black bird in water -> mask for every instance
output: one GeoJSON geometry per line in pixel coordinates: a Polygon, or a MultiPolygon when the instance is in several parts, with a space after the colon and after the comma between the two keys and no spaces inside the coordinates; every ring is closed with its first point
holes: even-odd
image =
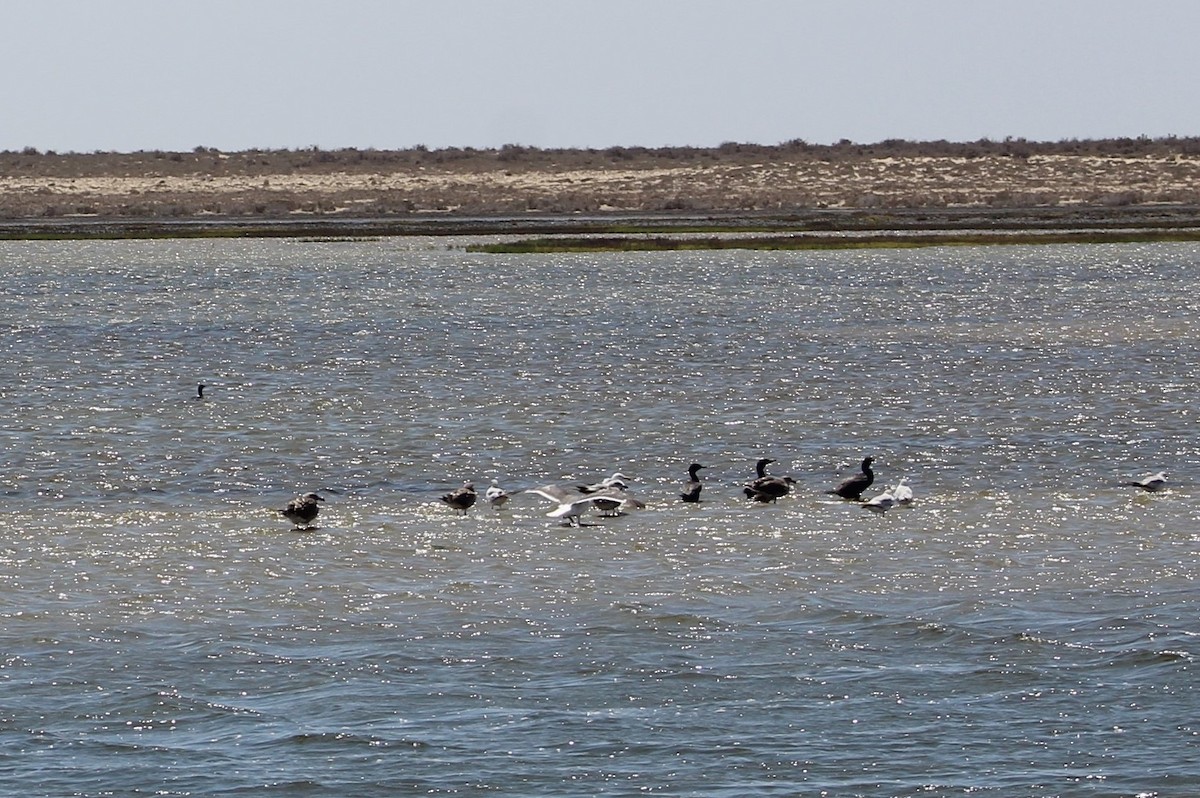
{"type": "Polygon", "coordinates": [[[197,394],[196,399],[200,400],[204,399],[204,391],[207,386],[201,383],[197,385],[197,394]]]}
{"type": "Polygon", "coordinates": [[[688,468],[689,480],[684,486],[681,496],[682,501],[686,502],[695,503],[700,502],[700,495],[703,487],[697,472],[705,466],[693,462],[688,468]]]}
{"type": "Polygon", "coordinates": [[[473,483],[467,481],[463,486],[442,496],[440,500],[453,508],[460,511],[465,515],[468,509],[476,503],[477,495],[473,483]]]}
{"type": "Polygon", "coordinates": [[[788,494],[796,481],[789,476],[782,477],[768,476],[765,472],[766,465],[776,461],[769,458],[763,458],[757,461],[756,468],[757,477],[743,488],[747,498],[764,503],[777,501],[777,499],[788,494]]]}
{"type": "Polygon", "coordinates": [[[320,509],[318,503],[325,500],[316,493],[310,492],[289,501],[285,508],[279,511],[286,519],[293,523],[295,529],[305,529],[310,528],[317,517],[320,509]]]}
{"type": "Polygon", "coordinates": [[[874,482],[874,474],[871,468],[874,458],[869,456],[862,461],[860,473],[844,480],[835,488],[826,492],[851,500],[861,500],[861,494],[874,482]]]}

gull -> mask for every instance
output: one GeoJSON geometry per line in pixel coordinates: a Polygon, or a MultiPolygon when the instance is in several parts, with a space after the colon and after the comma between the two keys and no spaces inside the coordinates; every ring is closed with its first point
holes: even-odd
{"type": "Polygon", "coordinates": [[[623,514],[623,509],[627,506],[637,509],[644,509],[645,503],[627,494],[627,484],[619,480],[615,480],[608,490],[591,494],[595,507],[599,510],[602,517],[617,517],[623,514]]]}
{"type": "Polygon", "coordinates": [[[1164,470],[1157,473],[1145,476],[1141,480],[1125,483],[1129,486],[1138,487],[1148,492],[1156,492],[1165,488],[1167,480],[1167,474],[1164,470]]]}
{"type": "Polygon", "coordinates": [[[534,493],[557,503],[557,507],[546,514],[550,517],[564,519],[568,526],[582,526],[581,516],[590,506],[599,506],[602,502],[606,508],[612,505],[618,511],[627,505],[634,507],[644,507],[644,503],[625,495],[623,488],[614,487],[585,494],[578,488],[559,485],[547,485],[529,489],[525,492],[534,493]]]}
{"type": "Polygon", "coordinates": [[[756,462],[756,470],[757,478],[744,487],[744,492],[747,497],[760,502],[775,502],[780,497],[788,494],[796,481],[789,476],[782,477],[768,476],[765,472],[765,466],[776,461],[769,458],[762,458],[756,462]]]}
{"type": "Polygon", "coordinates": [[[295,529],[312,529],[312,522],[318,517],[320,507],[317,503],[325,500],[315,492],[309,492],[290,501],[280,512],[285,518],[293,523],[295,529]]]}
{"type": "Polygon", "coordinates": [[[705,467],[697,463],[693,463],[688,467],[689,480],[684,486],[681,498],[683,502],[695,503],[700,502],[700,495],[703,487],[697,472],[705,467]]]}
{"type": "Polygon", "coordinates": [[[913,503],[914,497],[912,489],[906,483],[906,478],[902,478],[896,486],[890,491],[897,504],[902,505],[909,505],[913,503]]]}
{"type": "Polygon", "coordinates": [[[617,472],[595,484],[577,486],[578,490],[583,493],[592,493],[608,489],[619,485],[623,488],[630,478],[618,472],[617,472]]]}
{"type": "Polygon", "coordinates": [[[864,502],[862,506],[871,511],[882,514],[897,504],[897,501],[891,492],[886,491],[864,502]]]}
{"type": "Polygon", "coordinates": [[[874,482],[874,474],[871,468],[874,458],[869,456],[862,461],[860,473],[844,480],[838,486],[826,493],[837,495],[845,499],[859,500],[862,493],[874,482]]]}
{"type": "Polygon", "coordinates": [[[469,482],[465,482],[463,486],[442,496],[440,500],[453,508],[460,511],[465,515],[468,509],[475,504],[477,497],[473,483],[469,482]]]}
{"type": "Polygon", "coordinates": [[[494,509],[498,510],[510,499],[510,494],[498,486],[497,482],[493,481],[489,487],[485,490],[485,497],[488,502],[494,509]]]}

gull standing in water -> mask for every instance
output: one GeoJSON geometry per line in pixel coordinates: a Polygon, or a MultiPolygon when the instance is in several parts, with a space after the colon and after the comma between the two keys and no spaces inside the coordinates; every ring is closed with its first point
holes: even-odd
{"type": "Polygon", "coordinates": [[[493,481],[489,487],[485,490],[485,497],[488,502],[494,509],[498,510],[510,499],[510,494],[498,486],[497,482],[493,481]]]}
{"type": "Polygon", "coordinates": [[[465,516],[468,509],[476,503],[477,495],[473,483],[467,481],[463,486],[442,496],[441,501],[458,510],[465,516]]]}
{"type": "Polygon", "coordinates": [[[891,489],[891,493],[897,505],[912,505],[914,498],[913,489],[906,484],[906,478],[902,478],[895,487],[891,489]]]}
{"type": "Polygon", "coordinates": [[[1129,486],[1138,487],[1147,492],[1156,492],[1165,488],[1167,481],[1167,474],[1164,470],[1157,473],[1145,476],[1141,480],[1125,483],[1129,486]]]}
{"type": "Polygon", "coordinates": [[[698,474],[699,470],[706,467],[697,463],[693,463],[688,467],[689,481],[684,486],[681,495],[682,502],[697,503],[701,501],[700,496],[703,487],[698,474]]]}
{"type": "Polygon", "coordinates": [[[323,497],[313,492],[309,492],[290,501],[284,508],[279,511],[286,519],[293,523],[293,528],[298,530],[303,529],[313,529],[312,524],[318,516],[320,510],[318,503],[324,501],[323,497]]]}
{"type": "Polygon", "coordinates": [[[594,506],[599,510],[602,517],[619,517],[626,506],[637,509],[644,509],[645,503],[629,495],[627,490],[628,486],[620,480],[614,480],[608,489],[588,495],[592,496],[594,506]]]}

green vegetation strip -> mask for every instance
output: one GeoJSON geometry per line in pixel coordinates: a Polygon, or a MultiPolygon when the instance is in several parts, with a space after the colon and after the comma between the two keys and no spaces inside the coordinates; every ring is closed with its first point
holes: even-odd
{"type": "Polygon", "coordinates": [[[673,237],[651,236],[544,237],[469,246],[468,251],[495,254],[535,254],[588,252],[688,251],[734,249],[757,250],[813,250],[950,246],[1045,244],[1176,242],[1200,241],[1200,230],[1181,230],[1042,232],[925,234],[903,235],[812,236],[808,235],[745,237],[673,237]]]}

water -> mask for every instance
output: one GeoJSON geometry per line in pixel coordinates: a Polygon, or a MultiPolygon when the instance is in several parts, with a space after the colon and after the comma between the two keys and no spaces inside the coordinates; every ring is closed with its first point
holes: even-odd
{"type": "Polygon", "coordinates": [[[3,243],[0,339],[4,540],[0,544],[0,785],[5,793],[35,795],[825,795],[1166,796],[1188,792],[1200,777],[1198,653],[1196,375],[1200,360],[1200,251],[1193,245],[965,248],[829,253],[717,253],[507,257],[468,254],[439,240],[223,242],[3,243]],[[532,494],[458,517],[436,498],[466,479],[518,488],[620,472],[630,475],[647,509],[573,530],[558,526],[532,494]],[[881,487],[908,477],[917,505],[879,516],[824,495],[873,453],[881,487]],[[763,455],[799,483],[778,505],[748,506],[738,490],[763,455]],[[293,532],[275,509],[308,489],[328,497],[315,532],[293,532]],[[704,503],[686,506],[676,499],[690,461],[706,464],[704,503]],[[1151,497],[1121,484],[1165,467],[1174,487],[1151,497]]]}

